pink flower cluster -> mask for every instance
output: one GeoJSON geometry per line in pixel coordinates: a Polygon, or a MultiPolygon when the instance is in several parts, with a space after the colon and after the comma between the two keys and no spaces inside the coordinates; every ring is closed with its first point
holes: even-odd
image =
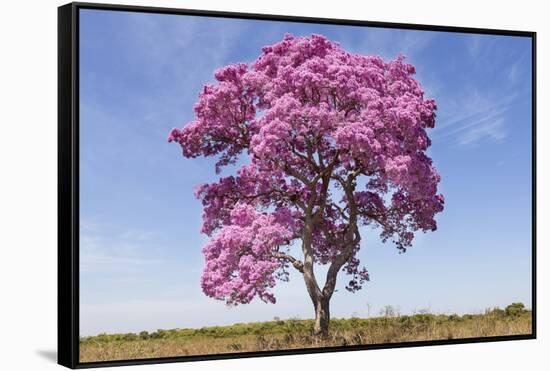
{"type": "Polygon", "coordinates": [[[276,270],[283,267],[282,262],[273,256],[273,252],[278,250],[280,246],[288,244],[293,238],[293,220],[288,209],[282,208],[271,214],[260,213],[251,205],[237,203],[231,211],[229,223],[214,236],[203,249],[206,261],[205,272],[202,276],[201,281],[202,288],[205,293],[216,298],[223,298],[229,304],[248,303],[256,296],[265,301],[275,303],[275,297],[268,290],[276,285],[274,274],[276,270]]]}
{"type": "Polygon", "coordinates": [[[426,99],[419,83],[413,77],[415,69],[401,57],[385,63],[380,57],[351,54],[323,36],[297,37],[287,34],[281,42],[262,48],[262,53],[253,63],[229,65],[215,72],[217,84],[205,85],[194,108],[196,118],[181,129],[173,129],[168,140],[180,143],[185,157],[214,156],[218,159],[216,169],[235,162],[240,155],[247,154],[251,163],[240,168],[235,176],[222,178],[216,183],[198,186],[196,195],[204,204],[203,231],[212,238],[204,248],[206,264],[202,277],[202,288],[206,294],[233,304],[250,302],[255,295],[265,301],[275,302],[270,290],[292,260],[279,254],[295,240],[303,240],[304,224],[315,220],[312,235],[312,248],[316,264],[330,264],[352,243],[353,253],[341,269],[351,276],[347,289],[355,292],[370,276],[358,260],[359,238],[350,243],[348,231],[356,229],[355,223],[380,226],[382,241],[392,240],[402,252],[412,244],[415,231],[436,230],[435,215],[443,210],[444,198],[436,192],[440,177],[426,151],[431,143],[425,130],[434,127],[436,105],[434,99],[426,99]],[[357,189],[360,176],[366,179],[366,189],[357,189]]]}

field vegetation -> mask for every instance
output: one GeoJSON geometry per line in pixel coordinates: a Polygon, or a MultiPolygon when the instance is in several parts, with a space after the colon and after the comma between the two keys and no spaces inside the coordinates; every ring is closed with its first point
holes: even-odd
{"type": "Polygon", "coordinates": [[[239,323],[229,326],[217,326],[194,329],[176,329],[147,332],[119,334],[103,334],[80,338],[80,361],[84,362],[196,355],[291,349],[391,343],[427,340],[458,339],[509,335],[530,334],[532,330],[532,320],[531,311],[526,309],[522,303],[514,303],[503,309],[496,308],[487,310],[482,314],[435,314],[424,312],[412,315],[399,315],[398,311],[388,306],[384,307],[379,317],[367,318],[332,319],[330,323],[330,334],[325,338],[313,335],[314,320],[293,319],[283,320],[278,318],[265,322],[239,323]]]}

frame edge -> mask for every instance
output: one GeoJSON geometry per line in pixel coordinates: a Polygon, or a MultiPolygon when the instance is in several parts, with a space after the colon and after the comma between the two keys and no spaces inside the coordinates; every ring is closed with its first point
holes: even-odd
{"type": "Polygon", "coordinates": [[[536,339],[536,188],[536,32],[465,27],[338,19],[220,11],[114,4],[108,4],[81,2],[74,2],[58,7],[58,364],[74,369],[133,365],[189,362],[257,357],[262,357],[339,352],[376,349],[409,348],[421,346],[464,344],[536,339]],[[134,359],[79,363],[79,276],[78,183],[78,104],[79,100],[78,87],[78,9],[88,9],[202,16],[295,22],[336,24],[444,32],[468,33],[528,37],[532,39],[533,64],[532,77],[533,83],[532,108],[533,174],[533,254],[532,258],[533,290],[532,310],[533,320],[532,333],[523,335],[412,342],[408,343],[387,343],[371,346],[322,348],[208,355],[134,359]]]}
{"type": "Polygon", "coordinates": [[[531,64],[532,103],[532,152],[532,201],[532,252],[531,261],[532,275],[531,279],[532,283],[532,331],[533,339],[537,339],[537,320],[538,316],[537,305],[537,225],[538,218],[537,213],[537,33],[533,32],[531,36],[532,59],[531,64]]]}
{"type": "Polygon", "coordinates": [[[517,30],[474,27],[452,26],[439,25],[416,23],[391,22],[340,18],[334,18],[294,15],[287,15],[267,13],[255,13],[231,11],[219,10],[204,10],[193,8],[181,8],[167,7],[151,5],[152,6],[108,3],[82,2],[78,1],[71,3],[76,7],[82,9],[134,12],[164,14],[172,14],[198,16],[221,18],[231,18],[253,20],[261,20],[291,22],[341,25],[356,26],[364,26],[381,28],[414,30],[459,33],[467,33],[491,35],[500,35],[526,37],[532,37],[535,31],[527,30],[517,30]]]}
{"type": "Polygon", "coordinates": [[[74,165],[75,126],[74,122],[75,114],[75,59],[74,16],[75,8],[72,3],[58,7],[58,134],[58,238],[57,303],[58,307],[57,328],[57,363],[70,368],[75,368],[78,363],[78,316],[76,302],[78,289],[76,271],[78,260],[77,247],[74,242],[76,237],[74,231],[74,192],[75,178],[74,165]]]}

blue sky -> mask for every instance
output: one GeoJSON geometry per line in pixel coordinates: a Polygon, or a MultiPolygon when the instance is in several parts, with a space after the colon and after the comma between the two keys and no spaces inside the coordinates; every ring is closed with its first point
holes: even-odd
{"type": "Polygon", "coordinates": [[[418,235],[408,252],[400,255],[393,245],[379,243],[377,233],[364,229],[360,256],[371,273],[371,281],[358,293],[352,294],[343,289],[342,278],[331,303],[332,317],[367,316],[377,315],[384,305],[393,305],[405,314],[423,309],[449,313],[479,312],[489,307],[504,306],[514,301],[531,302],[531,51],[530,38],[276,22],[89,10],[81,10],[80,23],[80,220],[80,296],[80,335],[216,325],[294,317],[309,318],[314,314],[301,277],[291,271],[291,282],[279,284],[274,291],[279,301],[275,305],[258,302],[231,308],[202,294],[199,283],[203,262],[201,248],[207,240],[200,232],[202,205],[192,196],[195,184],[215,181],[214,159],[184,159],[178,146],[165,142],[170,128],[181,127],[193,118],[192,107],[204,82],[213,82],[213,70],[233,62],[251,62],[259,55],[261,47],[279,41],[287,31],[296,35],[323,34],[352,52],[379,55],[387,60],[403,53],[417,68],[417,78],[438,104],[437,127],[428,133],[434,142],[429,152],[442,176],[440,189],[446,198],[445,211],[438,216],[438,232],[418,235]]]}

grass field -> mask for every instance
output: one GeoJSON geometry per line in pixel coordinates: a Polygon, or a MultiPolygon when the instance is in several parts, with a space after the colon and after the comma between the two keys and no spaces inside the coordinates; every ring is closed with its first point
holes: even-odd
{"type": "Polygon", "coordinates": [[[392,311],[381,317],[369,318],[331,319],[329,338],[321,339],[312,335],[313,320],[279,320],[192,329],[159,330],[151,333],[104,334],[80,338],[80,361],[85,362],[177,356],[213,354],[290,349],[390,343],[426,340],[457,339],[493,336],[531,334],[532,320],[531,310],[525,310],[522,303],[515,303],[503,309],[486,310],[484,314],[446,315],[425,313],[408,316],[393,315],[392,311]]]}

